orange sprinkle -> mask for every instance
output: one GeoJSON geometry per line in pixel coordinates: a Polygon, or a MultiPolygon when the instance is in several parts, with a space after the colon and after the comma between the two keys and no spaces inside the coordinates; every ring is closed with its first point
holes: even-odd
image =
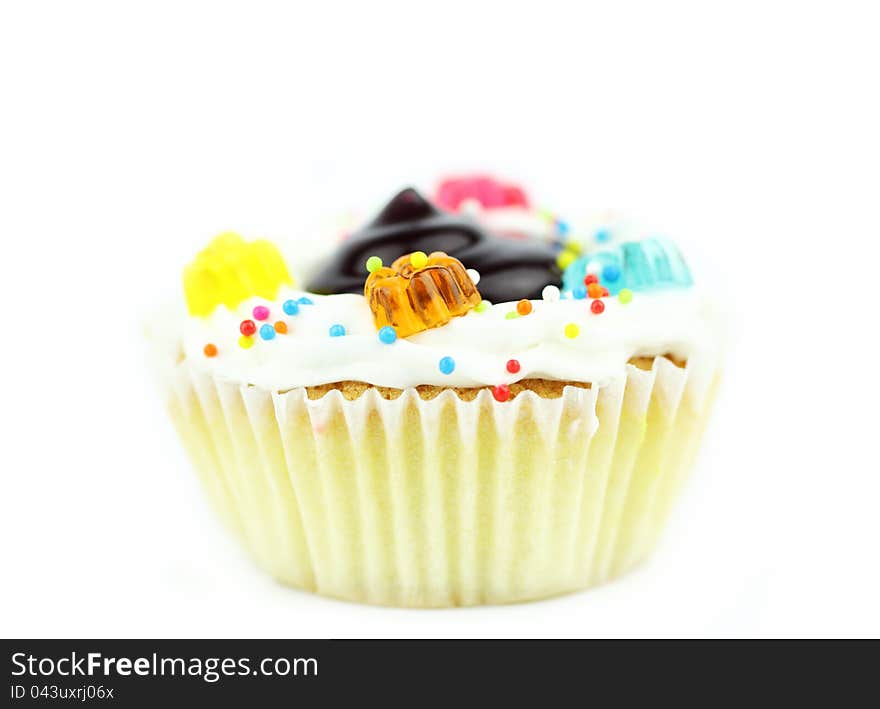
{"type": "Polygon", "coordinates": [[[524,316],[529,314],[532,310],[532,306],[531,302],[527,299],[521,299],[517,304],[516,309],[520,316],[524,316]]]}
{"type": "Polygon", "coordinates": [[[274,325],[275,331],[280,334],[286,334],[288,331],[288,327],[286,322],[282,321],[277,321],[274,325]]]}
{"type": "Polygon", "coordinates": [[[209,343],[204,346],[203,350],[205,357],[213,357],[217,355],[218,351],[216,345],[209,343]]]}
{"type": "Polygon", "coordinates": [[[587,291],[590,298],[598,298],[602,296],[603,292],[603,288],[600,284],[596,283],[592,283],[587,286],[587,291]]]}

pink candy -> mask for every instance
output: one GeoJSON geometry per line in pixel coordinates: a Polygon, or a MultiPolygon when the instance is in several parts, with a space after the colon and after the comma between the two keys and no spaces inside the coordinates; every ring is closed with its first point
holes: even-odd
{"type": "Polygon", "coordinates": [[[253,309],[253,318],[259,321],[263,321],[268,319],[270,314],[269,308],[265,306],[255,306],[253,309]]]}
{"type": "Polygon", "coordinates": [[[528,207],[528,199],[524,191],[517,185],[502,182],[490,176],[484,175],[472,175],[468,176],[445,179],[438,187],[435,199],[436,203],[442,208],[451,211],[458,211],[465,200],[476,200],[484,208],[516,206],[528,207]]]}

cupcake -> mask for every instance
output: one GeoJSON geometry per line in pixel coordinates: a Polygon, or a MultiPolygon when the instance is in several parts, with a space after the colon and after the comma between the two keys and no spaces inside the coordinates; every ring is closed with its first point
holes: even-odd
{"type": "Polygon", "coordinates": [[[438,607],[527,601],[583,589],[623,574],[650,555],[691,466],[719,379],[721,346],[718,318],[672,245],[658,240],[592,242],[560,252],[558,245],[499,237],[468,216],[439,209],[411,188],[401,192],[300,286],[273,244],[226,234],[217,238],[183,271],[187,313],[165,317],[151,333],[171,416],[214,507],[262,568],[287,585],[341,599],[394,606],[438,607]]]}

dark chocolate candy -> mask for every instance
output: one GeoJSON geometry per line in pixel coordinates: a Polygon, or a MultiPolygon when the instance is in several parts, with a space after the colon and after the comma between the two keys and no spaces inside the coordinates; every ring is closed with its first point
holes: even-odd
{"type": "Polygon", "coordinates": [[[332,259],[308,284],[308,290],[320,294],[363,293],[366,276],[365,262],[371,256],[379,256],[386,266],[403,254],[415,251],[433,252],[442,251],[462,262],[465,267],[477,270],[481,276],[478,288],[483,298],[496,303],[518,300],[524,298],[539,299],[543,288],[549,284],[561,286],[561,274],[556,265],[556,251],[549,245],[531,241],[515,241],[491,235],[470,217],[441,212],[413,188],[406,188],[397,194],[383,209],[375,219],[353,235],[339,249],[332,259]]]}

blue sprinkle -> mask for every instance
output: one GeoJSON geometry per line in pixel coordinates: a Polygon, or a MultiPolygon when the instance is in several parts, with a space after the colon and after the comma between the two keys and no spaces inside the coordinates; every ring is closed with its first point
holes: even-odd
{"type": "Polygon", "coordinates": [[[606,281],[616,281],[620,278],[621,272],[619,266],[615,264],[608,264],[603,268],[602,275],[602,279],[606,281]]]}
{"type": "Polygon", "coordinates": [[[346,331],[343,325],[339,324],[333,324],[329,329],[329,335],[332,337],[340,337],[345,335],[346,331]]]}
{"type": "Polygon", "coordinates": [[[557,219],[555,224],[558,235],[564,236],[568,234],[570,230],[570,226],[567,222],[557,219]]]}
{"type": "Polygon", "coordinates": [[[275,338],[276,332],[273,326],[269,324],[263,324],[260,328],[259,332],[260,336],[263,340],[270,340],[275,338]]]}
{"type": "Polygon", "coordinates": [[[594,238],[596,242],[601,243],[605,243],[611,240],[611,234],[609,229],[605,228],[601,228],[596,231],[594,238]]]}
{"type": "Polygon", "coordinates": [[[304,296],[297,299],[298,304],[305,305],[312,305],[313,301],[309,298],[304,296]]]}
{"type": "Polygon", "coordinates": [[[439,370],[444,374],[448,375],[452,373],[455,369],[455,362],[453,358],[448,356],[442,357],[439,362],[439,370]]]}
{"type": "Polygon", "coordinates": [[[397,334],[395,329],[390,326],[383,326],[378,332],[379,340],[385,344],[391,344],[395,342],[397,338],[397,334]]]}
{"type": "Polygon", "coordinates": [[[578,299],[582,299],[586,298],[587,292],[587,288],[583,285],[579,285],[572,289],[572,294],[573,298],[578,299]]]}
{"type": "Polygon", "coordinates": [[[299,310],[299,304],[294,300],[286,300],[283,304],[283,311],[288,315],[294,315],[298,314],[299,310]]]}

